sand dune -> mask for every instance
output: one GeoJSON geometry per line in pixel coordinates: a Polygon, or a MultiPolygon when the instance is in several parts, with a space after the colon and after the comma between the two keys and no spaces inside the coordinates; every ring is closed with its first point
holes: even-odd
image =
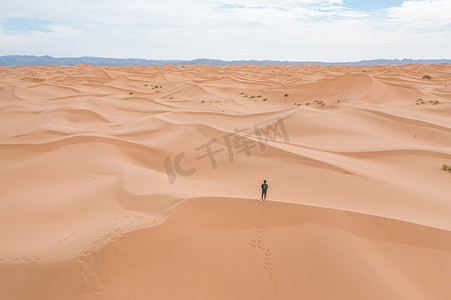
{"type": "Polygon", "coordinates": [[[451,270],[451,199],[449,191],[451,173],[442,169],[443,164],[451,164],[451,65],[436,65],[370,66],[170,66],[134,66],[116,67],[78,66],[0,68],[0,299],[412,299],[449,299],[451,270]],[[264,178],[269,184],[268,202],[260,202],[260,184],[264,178]],[[214,151],[210,158],[206,149],[214,151]]]}

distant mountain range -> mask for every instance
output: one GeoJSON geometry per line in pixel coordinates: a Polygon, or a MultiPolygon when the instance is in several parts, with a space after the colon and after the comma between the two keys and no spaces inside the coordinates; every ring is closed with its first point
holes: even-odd
{"type": "Polygon", "coordinates": [[[44,66],[74,65],[79,64],[102,65],[112,66],[115,65],[154,65],[171,64],[180,65],[197,64],[220,65],[233,65],[250,64],[263,65],[278,64],[301,65],[312,64],[335,65],[382,65],[405,64],[423,64],[446,63],[451,63],[451,59],[423,59],[419,60],[411,59],[384,59],[364,60],[356,62],[336,62],[332,63],[328,62],[308,61],[284,61],[262,60],[239,60],[227,61],[212,59],[178,60],[155,60],[128,58],[127,59],[115,58],[89,57],[73,57],[57,58],[49,56],[10,55],[8,56],[0,56],[0,66],[35,66],[39,65],[44,66]]]}

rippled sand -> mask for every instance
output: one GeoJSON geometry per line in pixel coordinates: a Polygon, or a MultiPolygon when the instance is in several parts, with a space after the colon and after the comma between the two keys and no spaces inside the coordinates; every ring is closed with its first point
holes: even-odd
{"type": "Polygon", "coordinates": [[[78,66],[0,68],[0,299],[428,299],[449,299],[451,271],[451,172],[442,170],[442,164],[451,165],[451,64],[434,65],[372,66],[142,66],[114,67],[78,66]],[[269,185],[267,202],[260,201],[260,186],[264,178],[269,185]]]}

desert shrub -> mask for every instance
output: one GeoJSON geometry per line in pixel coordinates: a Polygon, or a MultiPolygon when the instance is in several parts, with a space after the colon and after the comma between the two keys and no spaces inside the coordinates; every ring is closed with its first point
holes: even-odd
{"type": "Polygon", "coordinates": [[[130,95],[133,95],[133,92],[129,92],[130,95]]]}
{"type": "Polygon", "coordinates": [[[259,95],[256,97],[259,98],[263,96],[259,95]]]}
{"type": "Polygon", "coordinates": [[[425,103],[423,99],[421,98],[420,98],[416,100],[416,105],[424,104],[425,103]]]}
{"type": "Polygon", "coordinates": [[[256,98],[255,96],[252,96],[250,97],[251,99],[256,98]]]}
{"type": "Polygon", "coordinates": [[[144,86],[149,86],[146,84],[144,84],[144,86]]]}
{"type": "Polygon", "coordinates": [[[205,100],[202,100],[201,103],[205,103],[205,100]]]}
{"type": "Polygon", "coordinates": [[[289,94],[287,93],[283,95],[286,97],[288,97],[289,94]]]}
{"type": "Polygon", "coordinates": [[[448,165],[447,164],[443,164],[442,169],[443,170],[448,170],[448,165]]]}
{"type": "Polygon", "coordinates": [[[264,97],[263,101],[267,101],[269,99],[265,98],[264,97]]]}
{"type": "Polygon", "coordinates": [[[429,75],[425,75],[424,74],[423,79],[427,79],[430,80],[433,78],[429,75]]]}

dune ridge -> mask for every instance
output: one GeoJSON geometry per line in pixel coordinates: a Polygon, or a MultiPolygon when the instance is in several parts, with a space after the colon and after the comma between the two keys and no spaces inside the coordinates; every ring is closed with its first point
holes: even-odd
{"type": "Polygon", "coordinates": [[[441,170],[442,164],[451,165],[451,75],[449,64],[389,66],[259,66],[251,65],[211,66],[205,65],[117,66],[0,67],[0,298],[5,299],[182,299],[448,299],[451,292],[447,279],[451,274],[451,205],[449,191],[451,173],[441,170]],[[259,186],[264,178],[270,186],[267,203],[259,201],[259,186]],[[215,152],[213,158],[206,155],[208,146],[215,152]]]}

